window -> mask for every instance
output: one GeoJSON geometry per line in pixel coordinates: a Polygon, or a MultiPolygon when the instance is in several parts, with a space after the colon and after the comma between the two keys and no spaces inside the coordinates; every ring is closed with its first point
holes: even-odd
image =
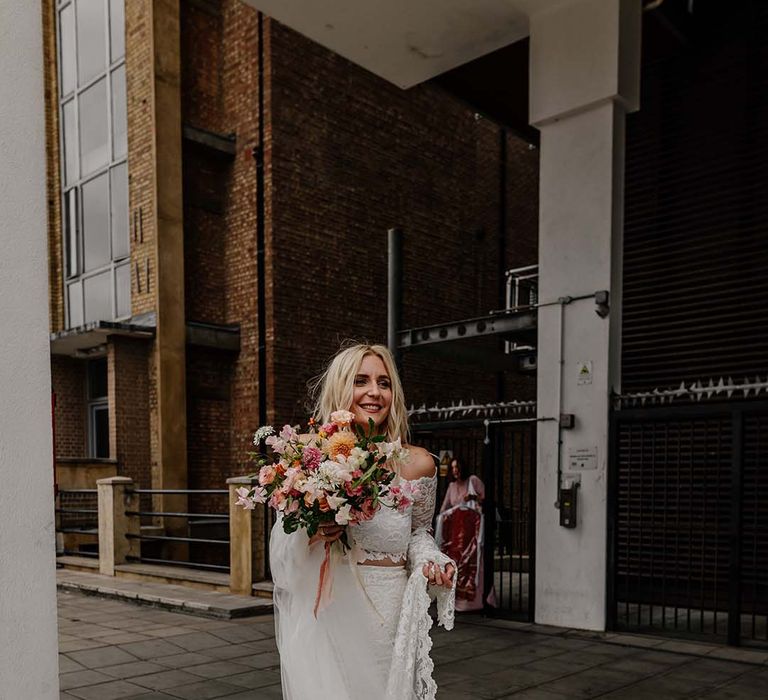
{"type": "Polygon", "coordinates": [[[68,328],[92,321],[122,319],[130,316],[130,252],[128,220],[127,129],[125,53],[124,0],[58,0],[59,103],[60,107],[65,291],[68,328]]]}
{"type": "Polygon", "coordinates": [[[101,358],[88,361],[87,374],[88,446],[90,458],[106,458],[110,457],[109,438],[108,380],[107,375],[107,358],[101,358]]]}

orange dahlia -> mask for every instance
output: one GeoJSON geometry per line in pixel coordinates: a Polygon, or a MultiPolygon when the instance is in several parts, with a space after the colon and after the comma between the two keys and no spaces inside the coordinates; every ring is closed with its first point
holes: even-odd
{"type": "Polygon", "coordinates": [[[327,447],[329,455],[333,460],[341,454],[348,458],[356,444],[356,440],[352,432],[348,431],[340,431],[332,435],[328,442],[327,447]]]}

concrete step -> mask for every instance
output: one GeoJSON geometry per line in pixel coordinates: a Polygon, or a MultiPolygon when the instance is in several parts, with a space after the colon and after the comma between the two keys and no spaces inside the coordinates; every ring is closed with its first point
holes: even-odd
{"type": "Polygon", "coordinates": [[[241,596],[207,590],[199,590],[184,586],[167,583],[129,580],[119,577],[104,576],[97,573],[60,569],[57,573],[57,585],[60,590],[74,591],[90,595],[122,600],[204,617],[227,619],[241,618],[273,613],[272,600],[255,596],[241,596]]]}
{"type": "MultiPolygon", "coordinates": [[[[170,584],[189,587],[193,589],[229,593],[229,576],[225,573],[168,565],[161,565],[135,562],[115,566],[116,578],[139,582],[170,584]]],[[[96,558],[72,556],[61,556],[56,559],[66,570],[98,573],[99,562],[96,558]]],[[[253,596],[272,601],[273,584],[271,580],[253,583],[253,596]]]]}

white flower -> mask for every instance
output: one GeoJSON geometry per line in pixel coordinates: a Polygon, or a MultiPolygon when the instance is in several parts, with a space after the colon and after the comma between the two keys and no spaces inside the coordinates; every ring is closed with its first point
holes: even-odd
{"type": "Polygon", "coordinates": [[[287,443],[290,442],[294,442],[298,440],[298,433],[292,426],[285,424],[280,433],[280,438],[287,443]]]}
{"type": "Polygon", "coordinates": [[[380,455],[384,455],[387,460],[403,461],[407,458],[409,451],[402,447],[401,439],[399,438],[392,442],[383,442],[377,443],[377,449],[380,455]]]}
{"type": "Polygon", "coordinates": [[[238,497],[236,504],[241,506],[247,510],[253,510],[256,504],[263,503],[266,501],[266,490],[262,487],[258,486],[253,489],[253,492],[249,489],[245,487],[241,487],[236,490],[236,493],[238,497]]]}
{"type": "Polygon", "coordinates": [[[352,480],[351,471],[338,462],[327,460],[320,464],[316,472],[320,480],[334,487],[344,482],[348,482],[352,480]]]}
{"type": "Polygon", "coordinates": [[[346,525],[350,522],[351,518],[350,514],[351,508],[351,504],[346,504],[341,506],[335,515],[335,520],[337,524],[342,525],[346,525]]]}
{"type": "Polygon", "coordinates": [[[346,503],[347,499],[343,497],[329,495],[327,498],[327,502],[331,509],[336,510],[345,503],[346,503]]]}
{"type": "Polygon", "coordinates": [[[339,410],[331,413],[330,417],[330,421],[340,427],[348,426],[354,419],[354,415],[352,412],[345,410],[339,410]]]}
{"type": "Polygon", "coordinates": [[[253,439],[253,444],[256,445],[260,444],[261,441],[270,436],[274,434],[274,427],[267,425],[259,428],[255,433],[253,439]]]}
{"type": "Polygon", "coordinates": [[[351,451],[349,456],[339,455],[335,458],[335,461],[350,472],[362,467],[369,455],[368,452],[358,447],[354,447],[351,451]]]}

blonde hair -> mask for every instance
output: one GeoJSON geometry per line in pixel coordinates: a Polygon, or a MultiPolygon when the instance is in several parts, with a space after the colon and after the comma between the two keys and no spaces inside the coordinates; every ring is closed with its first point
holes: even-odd
{"type": "Polygon", "coordinates": [[[401,381],[392,355],[386,346],[356,343],[341,348],[332,359],[323,373],[310,384],[311,392],[314,399],[313,417],[323,423],[329,422],[332,411],[350,409],[353,403],[354,381],[364,357],[374,355],[381,359],[390,378],[392,394],[392,399],[385,425],[387,440],[393,441],[399,438],[406,444],[409,438],[407,413],[401,381]]]}

